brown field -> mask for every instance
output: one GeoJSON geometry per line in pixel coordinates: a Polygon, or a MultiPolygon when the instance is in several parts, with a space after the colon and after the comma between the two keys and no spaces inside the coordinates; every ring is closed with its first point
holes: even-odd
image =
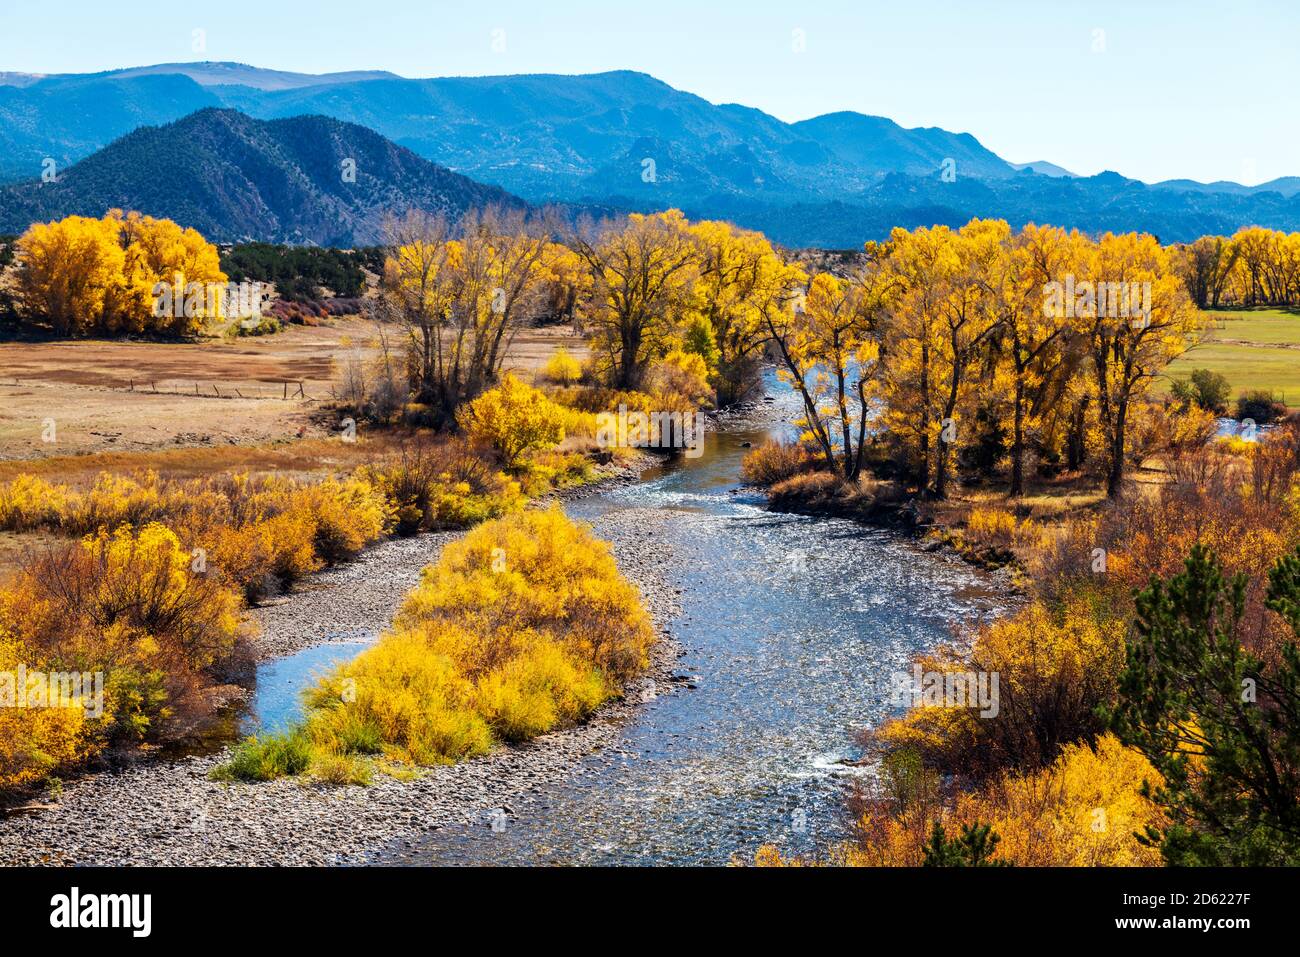
{"type": "MultiPolygon", "coordinates": [[[[324,439],[332,434],[328,415],[323,414],[332,401],[342,370],[354,359],[368,360],[379,352],[375,326],[359,318],[341,318],[317,327],[289,326],[281,333],[265,337],[180,343],[110,341],[0,342],[0,475],[13,471],[12,464],[37,460],[118,453],[154,453],[180,449],[244,448],[300,439],[324,439]],[[54,442],[45,440],[52,419],[54,442]]],[[[524,330],[517,338],[506,362],[507,368],[526,373],[540,366],[561,342],[577,355],[585,351],[568,327],[524,330]]],[[[128,454],[118,459],[108,455],[97,468],[139,467],[147,456],[128,454]]],[[[195,463],[239,459],[240,455],[194,455],[195,463]]],[[[183,468],[186,455],[179,455],[173,463],[183,468]]],[[[392,329],[390,343],[400,336],[392,329]]]]}

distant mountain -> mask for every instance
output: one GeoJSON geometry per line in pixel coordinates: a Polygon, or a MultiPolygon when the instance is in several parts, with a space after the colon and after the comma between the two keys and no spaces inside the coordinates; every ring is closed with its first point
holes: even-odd
{"type": "Polygon", "coordinates": [[[1069,177],[1075,177],[1075,174],[1055,164],[1045,161],[1035,161],[1022,164],[1009,164],[1017,171],[1026,170],[1043,175],[1056,178],[1069,177]]]}
{"type": "Polygon", "coordinates": [[[793,129],[828,149],[835,160],[845,168],[865,172],[871,181],[893,171],[921,176],[940,173],[945,161],[951,160],[956,175],[996,179],[1006,178],[1014,174],[1014,168],[983,146],[969,133],[956,134],[937,128],[905,129],[888,118],[839,111],[792,124],[793,129]]]}
{"type": "Polygon", "coordinates": [[[387,71],[352,71],[323,74],[305,74],[252,67],[244,64],[223,62],[201,62],[197,63],[170,63],[112,71],[101,75],[106,77],[123,78],[151,75],[179,75],[186,76],[202,86],[243,86],[266,91],[296,89],[315,86],[324,86],[378,79],[399,79],[396,75],[387,71]]]}
{"type": "Polygon", "coordinates": [[[428,161],[362,127],[315,115],[262,122],[231,110],[207,109],[162,127],[142,127],[62,173],[56,183],[32,181],[0,187],[0,232],[18,232],[32,222],[75,214],[99,216],[112,207],[172,218],[216,241],[254,240],[348,246],[380,242],[385,217],[413,207],[458,216],[468,209],[492,204],[523,208],[524,202],[496,187],[480,184],[428,161]],[[344,178],[344,161],[355,162],[355,181],[344,178]]]}
{"type": "Polygon", "coordinates": [[[1271,192],[1275,192],[1289,199],[1300,192],[1300,176],[1287,176],[1253,186],[1248,186],[1228,181],[1218,181],[1207,184],[1185,179],[1168,180],[1156,183],[1154,187],[1160,189],[1207,194],[1223,193],[1240,196],[1271,192]]]}
{"type": "Polygon", "coordinates": [[[56,173],[140,126],[167,123],[206,107],[223,105],[217,96],[187,77],[178,75],[118,76],[47,77],[26,85],[14,84],[0,85],[0,183],[40,176],[47,160],[53,160],[56,173]]]}
{"type": "Polygon", "coordinates": [[[322,74],[306,74],[259,68],[239,63],[206,61],[202,62],[169,63],[107,71],[95,74],[38,74],[14,72],[0,72],[0,86],[28,86],[43,80],[75,80],[96,79],[119,80],[141,76],[164,75],[179,75],[186,76],[202,86],[242,85],[262,90],[281,90],[361,81],[372,79],[398,79],[397,75],[387,71],[353,71],[322,74]]]}
{"type": "Polygon", "coordinates": [[[558,202],[619,209],[681,208],[696,216],[727,216],[792,245],[852,246],[885,235],[892,224],[961,223],[975,215],[1004,217],[1017,226],[1031,220],[1090,230],[1147,230],[1171,242],[1254,224],[1300,229],[1300,179],[1292,177],[1255,187],[1173,181],[1152,186],[1111,173],[1082,178],[1050,163],[1010,164],[969,135],[932,128],[906,129],[885,118],[842,111],[791,124],[741,104],[714,104],[641,73],[622,71],[582,76],[540,75],[409,80],[381,72],[311,76],[223,63],[161,65],[87,76],[7,75],[0,83],[0,179],[37,176],[46,156],[63,166],[143,124],[164,123],[205,107],[223,106],[266,121],[316,114],[362,125],[436,163],[536,203],[558,202]]]}
{"type": "Polygon", "coordinates": [[[600,198],[613,192],[640,191],[643,159],[652,159],[663,173],[657,195],[669,202],[686,203],[715,193],[783,195],[789,200],[834,199],[863,190],[889,172],[937,173],[947,159],[955,161],[959,175],[1007,177],[1016,171],[970,136],[936,129],[906,130],[887,119],[842,112],[789,125],[759,110],[733,104],[716,105],[644,74],[627,71],[581,76],[538,75],[410,80],[383,73],[307,75],[256,69],[238,63],[168,64],[82,76],[23,77],[0,90],[0,155],[0,176],[31,176],[47,155],[64,165],[144,123],[166,122],[208,105],[226,106],[265,120],[316,113],[364,125],[436,162],[532,199],[600,198]],[[101,102],[94,122],[85,128],[53,121],[67,98],[93,99],[98,92],[101,102]]]}

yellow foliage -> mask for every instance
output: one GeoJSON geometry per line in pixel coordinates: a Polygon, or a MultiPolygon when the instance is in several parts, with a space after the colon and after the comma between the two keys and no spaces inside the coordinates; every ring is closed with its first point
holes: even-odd
{"type": "Polygon", "coordinates": [[[17,242],[18,300],[23,317],[50,323],[58,334],[146,332],[186,335],[196,332],[209,313],[206,286],[226,283],[216,248],[193,229],[183,229],[171,221],[113,211],[101,219],[71,216],[57,222],[33,224],[17,242]],[[170,310],[157,309],[155,291],[161,284],[168,286],[168,296],[179,295],[180,302],[170,310]],[[203,289],[197,297],[187,290],[203,289]]]}
{"type": "Polygon", "coordinates": [[[582,371],[580,362],[561,346],[552,355],[544,365],[542,371],[543,378],[550,382],[563,386],[575,384],[581,379],[582,371]]]}
{"type": "Polygon", "coordinates": [[[1125,747],[1111,734],[1099,736],[1094,747],[1082,742],[1065,746],[1050,767],[1024,775],[1004,774],[978,790],[961,794],[950,809],[928,804],[900,809],[878,805],[867,812],[859,824],[861,843],[845,850],[843,862],[857,866],[919,866],[925,845],[933,820],[941,817],[950,833],[967,824],[988,824],[1001,839],[995,857],[1021,866],[1156,866],[1161,863],[1159,849],[1142,846],[1134,835],[1164,823],[1162,811],[1140,793],[1144,780],[1157,787],[1161,778],[1141,753],[1125,747]]]}
{"type": "Polygon", "coordinates": [[[606,545],[553,509],[519,514],[480,525],[461,541],[446,545],[437,563],[425,569],[420,585],[410,593],[388,636],[325,679],[310,695],[307,728],[314,742],[336,754],[381,750],[391,758],[416,764],[446,763],[485,752],[494,741],[522,740],[585,717],[647,663],[653,631],[636,589],[621,577],[606,545]]]}
{"type": "Polygon", "coordinates": [[[652,367],[651,380],[653,391],[661,409],[689,411],[704,405],[712,404],[713,390],[709,383],[709,369],[703,357],[696,353],[676,349],[669,352],[652,367]]]}
{"type": "Polygon", "coordinates": [[[68,507],[68,494],[66,489],[52,485],[40,478],[28,475],[21,475],[8,485],[0,485],[0,528],[18,531],[28,531],[43,527],[57,526],[68,507]]]}
{"type": "Polygon", "coordinates": [[[483,442],[500,454],[508,467],[516,466],[523,455],[531,449],[553,447],[564,440],[565,411],[542,393],[507,373],[496,388],[484,393],[461,410],[457,418],[471,440],[483,442]]]}
{"type": "Polygon", "coordinates": [[[933,767],[979,775],[1005,767],[1038,767],[1051,762],[1062,746],[1098,731],[1097,707],[1113,700],[1123,662],[1125,621],[1102,605],[1075,597],[1054,608],[1037,599],[1012,615],[981,628],[968,655],[951,654],[919,661],[923,671],[997,675],[997,715],[982,716],[978,707],[920,706],[884,726],[878,733],[880,740],[892,748],[915,748],[933,767]]]}
{"type": "MultiPolygon", "coordinates": [[[[0,706],[0,791],[39,782],[50,773],[85,756],[90,748],[86,733],[86,711],[80,707],[15,707],[10,702],[0,706]]],[[[27,690],[16,685],[17,668],[22,665],[30,672],[45,670],[45,664],[36,660],[20,641],[0,628],[0,675],[15,681],[14,694],[24,694],[27,690]]]]}

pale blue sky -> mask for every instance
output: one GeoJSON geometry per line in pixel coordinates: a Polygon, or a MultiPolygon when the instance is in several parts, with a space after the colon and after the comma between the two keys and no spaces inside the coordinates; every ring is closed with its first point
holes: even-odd
{"type": "Polygon", "coordinates": [[[1176,177],[1256,183],[1282,175],[1300,175],[1300,5],[1285,0],[1076,2],[1049,0],[795,2],[679,0],[498,0],[471,3],[389,0],[223,0],[195,3],[161,0],[0,0],[0,71],[81,72],[180,60],[231,60],[301,72],[383,68],[408,77],[542,72],[582,73],[624,68],[641,70],[716,102],[740,102],[792,121],[843,108],[887,116],[907,126],[937,126],[970,133],[1011,162],[1045,159],[1087,175],[1109,168],[1148,181],[1176,177]],[[206,31],[206,52],[191,48],[195,29],[206,31]]]}

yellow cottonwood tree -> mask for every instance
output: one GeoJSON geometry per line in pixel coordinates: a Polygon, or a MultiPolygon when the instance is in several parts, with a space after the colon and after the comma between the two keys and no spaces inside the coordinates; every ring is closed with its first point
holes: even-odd
{"type": "Polygon", "coordinates": [[[217,250],[194,229],[183,229],[172,221],[113,210],[101,219],[72,216],[57,222],[32,225],[17,242],[19,312],[30,321],[48,322],[59,335],[142,333],[190,335],[198,331],[205,319],[219,312],[222,297],[208,293],[225,285],[217,250]],[[170,285],[172,309],[156,309],[158,283],[170,285]]]}
{"type": "Polygon", "coordinates": [[[699,251],[680,210],[649,214],[630,214],[625,222],[584,223],[571,236],[571,246],[590,271],[592,287],[582,306],[585,322],[595,331],[595,349],[607,365],[611,384],[618,388],[639,388],[652,360],[667,351],[668,341],[688,305],[699,261],[699,251]]]}
{"type": "Polygon", "coordinates": [[[778,374],[800,394],[805,409],[801,423],[821,451],[830,469],[854,481],[861,471],[871,403],[876,393],[876,376],[880,351],[870,327],[888,291],[878,282],[879,273],[874,270],[852,281],[824,273],[813,275],[802,301],[787,318],[773,309],[766,314],[769,331],[782,363],[778,374]]]}
{"type": "Polygon", "coordinates": [[[1090,298],[1085,290],[1067,310],[1073,312],[1078,331],[1086,341],[1097,400],[1097,412],[1105,446],[1107,495],[1118,495],[1126,471],[1129,417],[1133,405],[1147,394],[1161,370],[1193,343],[1200,320],[1182,282],[1172,271],[1168,252],[1150,234],[1105,234],[1094,247],[1090,261],[1093,294],[1090,298]],[[1142,304],[1135,308],[1133,298],[1141,296],[1142,304]],[[1117,308],[1115,297],[1117,289],[1121,297],[1117,308]]]}
{"type": "Polygon", "coordinates": [[[695,301],[699,316],[707,323],[717,348],[716,380],[719,402],[725,405],[742,399],[755,383],[762,348],[769,335],[763,316],[764,305],[782,297],[802,278],[801,271],[781,258],[762,234],[717,221],[701,221],[690,226],[690,233],[701,251],[695,301]]]}

